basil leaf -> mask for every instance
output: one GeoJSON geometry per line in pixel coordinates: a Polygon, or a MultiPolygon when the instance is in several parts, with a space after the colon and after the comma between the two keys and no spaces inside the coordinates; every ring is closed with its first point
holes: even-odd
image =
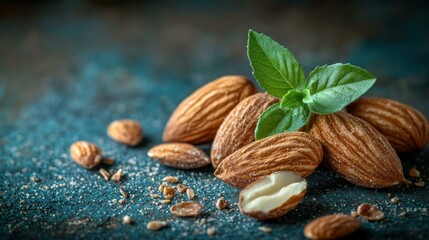
{"type": "Polygon", "coordinates": [[[308,77],[307,86],[306,86],[310,91],[313,102],[307,104],[312,112],[323,114],[335,113],[364,94],[375,83],[376,79],[372,74],[361,68],[348,64],[333,64],[333,65],[318,67],[310,73],[308,77]]]}
{"type": "Polygon", "coordinates": [[[312,97],[311,99],[310,93],[308,89],[304,89],[300,90],[291,90],[286,94],[284,95],[282,100],[280,104],[280,108],[295,108],[303,106],[305,102],[306,103],[312,102],[312,97]]]}
{"type": "Polygon", "coordinates": [[[301,66],[289,50],[285,48],[267,36],[256,32],[252,30],[249,30],[248,39],[248,57],[250,61],[250,64],[253,70],[253,74],[261,87],[270,94],[280,98],[290,90],[296,88],[302,88],[305,84],[304,72],[301,66]]]}
{"type": "Polygon", "coordinates": [[[255,139],[258,140],[280,133],[285,132],[291,132],[296,131],[307,123],[310,116],[310,110],[305,106],[301,107],[292,109],[284,109],[280,108],[280,102],[271,106],[262,113],[259,117],[257,125],[255,132],[255,139]]]}

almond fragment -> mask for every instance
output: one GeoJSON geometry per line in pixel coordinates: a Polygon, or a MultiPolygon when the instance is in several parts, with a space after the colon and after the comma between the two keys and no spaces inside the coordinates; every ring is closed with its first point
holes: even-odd
{"type": "Polygon", "coordinates": [[[263,220],[277,218],[281,217],[298,205],[306,193],[307,183],[301,176],[293,172],[285,171],[279,171],[259,179],[246,187],[246,188],[242,190],[239,196],[239,208],[242,213],[251,217],[263,220]]]}
{"type": "Polygon", "coordinates": [[[157,231],[167,226],[167,222],[163,221],[153,220],[154,221],[150,221],[147,225],[147,229],[153,231],[157,231]]]}
{"type": "Polygon", "coordinates": [[[170,187],[166,187],[166,189],[165,187],[163,193],[166,199],[170,199],[174,197],[175,193],[176,192],[174,188],[170,187]]]}
{"type": "Polygon", "coordinates": [[[310,175],[321,162],[323,154],[322,146],[317,140],[306,133],[302,132],[288,132],[286,133],[277,134],[247,145],[233,153],[222,161],[217,168],[215,172],[216,177],[237,188],[242,189],[259,178],[266,176],[278,171],[292,171],[297,173],[303,177],[310,175]]]}
{"type": "Polygon", "coordinates": [[[200,88],[181,102],[179,106],[175,109],[164,129],[163,138],[164,142],[182,142],[194,144],[198,144],[208,142],[214,138],[219,127],[227,115],[240,101],[256,92],[255,88],[251,81],[244,77],[240,76],[224,76],[209,83],[200,88]]]}
{"type": "Polygon", "coordinates": [[[122,189],[124,188],[120,188],[119,190],[121,195],[125,198],[128,198],[128,194],[122,189]]]}
{"type": "Polygon", "coordinates": [[[139,123],[136,121],[128,119],[123,119],[121,120],[116,120],[110,123],[107,129],[107,133],[109,137],[118,142],[131,146],[135,146],[140,143],[143,137],[142,129],[139,123]]]}
{"type": "Polygon", "coordinates": [[[176,186],[180,194],[181,193],[185,193],[188,188],[188,187],[182,184],[179,184],[176,186]]]}
{"type": "Polygon", "coordinates": [[[163,178],[163,182],[164,181],[172,183],[176,183],[179,182],[179,178],[171,176],[167,176],[163,178]]]}
{"type": "Polygon", "coordinates": [[[429,124],[424,115],[417,110],[407,105],[390,99],[370,97],[364,97],[351,104],[347,108],[348,112],[368,122],[378,130],[382,134],[385,136],[395,150],[399,152],[411,152],[424,149],[429,141],[429,124]]]}
{"type": "Polygon", "coordinates": [[[355,231],[359,228],[360,224],[359,220],[351,216],[342,214],[334,214],[325,216],[316,219],[307,224],[304,229],[304,234],[306,238],[311,239],[338,239],[350,234],[355,231]]]}
{"type": "Polygon", "coordinates": [[[148,156],[157,160],[163,164],[174,168],[183,169],[191,169],[200,168],[206,166],[210,164],[210,160],[206,154],[203,151],[192,145],[184,143],[168,143],[158,145],[152,148],[148,152],[148,156]]]}
{"type": "Polygon", "coordinates": [[[383,219],[384,217],[384,213],[378,210],[377,206],[366,203],[359,205],[358,209],[357,210],[357,214],[363,218],[368,220],[371,221],[378,221],[383,219]]]}
{"type": "Polygon", "coordinates": [[[174,215],[180,217],[192,217],[196,216],[201,212],[202,208],[202,204],[198,202],[183,202],[174,205],[170,208],[170,212],[174,215]]]}
{"type": "Polygon", "coordinates": [[[131,218],[132,217],[130,217],[127,215],[123,217],[123,223],[126,224],[132,224],[133,222],[131,218]]]}
{"type": "Polygon", "coordinates": [[[207,229],[207,234],[210,236],[214,236],[215,234],[215,228],[213,227],[211,227],[207,229]]]}
{"type": "Polygon", "coordinates": [[[265,226],[260,226],[258,229],[263,232],[268,233],[272,232],[272,228],[265,226]]]}
{"type": "Polygon", "coordinates": [[[309,133],[316,138],[322,143],[324,151],[324,158],[323,162],[327,167],[332,169],[345,179],[356,185],[369,188],[380,188],[394,186],[404,181],[402,166],[400,160],[395,151],[385,137],[366,121],[344,112],[337,112],[339,113],[324,115],[317,115],[314,120],[309,133]]]}
{"type": "Polygon", "coordinates": [[[102,159],[102,156],[100,148],[96,145],[92,143],[84,141],[77,141],[70,146],[70,153],[73,160],[78,164],[86,168],[90,169],[94,167],[100,163],[102,159]]]}
{"type": "Polygon", "coordinates": [[[114,160],[111,158],[103,158],[102,161],[103,164],[108,165],[113,165],[114,164],[114,160]]]}
{"type": "Polygon", "coordinates": [[[222,197],[218,199],[216,203],[216,208],[220,210],[222,210],[228,207],[229,206],[229,202],[222,197]]]}
{"type": "Polygon", "coordinates": [[[159,189],[160,192],[163,193],[165,188],[168,187],[168,184],[165,182],[161,184],[158,189],[159,189]]]}
{"type": "Polygon", "coordinates": [[[417,181],[419,182],[414,182],[414,185],[418,187],[424,187],[425,186],[425,182],[421,180],[417,181]]]}
{"type": "Polygon", "coordinates": [[[409,171],[409,176],[412,177],[416,178],[420,177],[420,171],[419,171],[415,168],[411,168],[409,171]]]}
{"type": "Polygon", "coordinates": [[[278,102],[279,100],[266,93],[258,93],[244,99],[230,112],[220,126],[212,145],[211,152],[211,157],[212,165],[216,168],[222,160],[242,147],[255,141],[254,135],[259,115],[271,105],[278,102]]]}
{"type": "Polygon", "coordinates": [[[110,173],[106,170],[102,168],[100,168],[99,171],[100,173],[106,181],[109,181],[110,177],[110,173]]]}
{"type": "Polygon", "coordinates": [[[112,179],[113,181],[118,182],[121,180],[122,174],[122,169],[119,169],[114,175],[113,173],[112,179]]]}
{"type": "Polygon", "coordinates": [[[186,194],[189,200],[192,200],[195,196],[194,190],[190,188],[189,187],[186,191],[186,194]]]}
{"type": "Polygon", "coordinates": [[[171,201],[171,199],[164,199],[159,201],[163,204],[169,204],[171,201]]]}

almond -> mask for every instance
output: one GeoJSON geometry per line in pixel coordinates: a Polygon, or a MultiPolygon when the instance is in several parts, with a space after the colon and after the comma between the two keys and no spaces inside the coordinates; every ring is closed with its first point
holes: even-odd
{"type": "Polygon", "coordinates": [[[152,148],[148,152],[148,156],[152,158],[156,159],[163,164],[172,167],[182,169],[193,169],[202,167],[206,166],[210,164],[210,160],[208,156],[201,150],[190,144],[184,143],[167,143],[158,145],[152,148]]]}
{"type": "Polygon", "coordinates": [[[338,239],[343,237],[357,230],[360,226],[360,222],[355,218],[349,215],[339,214],[334,214],[325,216],[316,219],[307,224],[304,229],[304,234],[306,238],[311,239],[338,239]]]}
{"type": "Polygon", "coordinates": [[[367,122],[361,119],[344,112],[340,112],[333,114],[316,116],[310,130],[310,135],[316,138],[322,143],[324,151],[324,164],[328,167],[332,169],[345,179],[356,185],[369,188],[380,188],[392,186],[401,183],[404,179],[402,167],[401,163],[395,151],[385,137],[367,122]]]}
{"type": "Polygon", "coordinates": [[[73,160],[78,164],[84,167],[89,169],[94,167],[100,163],[102,159],[102,154],[100,148],[96,145],[92,143],[84,141],[77,141],[70,146],[70,153],[73,160]]]}
{"type": "Polygon", "coordinates": [[[239,196],[239,208],[242,213],[254,218],[262,220],[272,219],[281,217],[294,208],[299,204],[306,192],[307,184],[305,180],[299,175],[297,173],[285,171],[280,171],[261,178],[252,183],[242,190],[239,196]]]}
{"type": "Polygon", "coordinates": [[[255,141],[254,135],[259,115],[271,105],[278,102],[279,100],[266,93],[259,93],[246,98],[240,102],[227,116],[219,128],[212,145],[211,156],[212,165],[216,168],[223,159],[242,147],[255,141]]]}
{"type": "Polygon", "coordinates": [[[417,110],[405,104],[392,100],[384,98],[366,97],[358,100],[347,107],[348,112],[355,116],[365,120],[375,127],[377,130],[385,136],[392,146],[397,152],[411,152],[424,149],[429,141],[429,124],[424,115],[417,110]]]}
{"type": "Polygon", "coordinates": [[[139,123],[133,120],[128,119],[125,119],[121,120],[116,120],[109,124],[109,125],[107,129],[107,133],[109,137],[118,142],[131,146],[135,146],[140,143],[143,137],[142,129],[139,123]]]}
{"type": "Polygon", "coordinates": [[[303,177],[310,175],[321,162],[323,155],[323,151],[320,143],[308,134],[303,132],[283,133],[271,136],[245,146],[235,152],[223,160],[217,168],[215,174],[218,178],[235,187],[240,189],[244,188],[259,178],[266,176],[278,171],[292,171],[297,173],[303,177]]]}
{"type": "Polygon", "coordinates": [[[219,127],[224,119],[228,114],[240,101],[256,92],[256,90],[252,82],[246,78],[241,76],[224,76],[213,81],[201,87],[180,103],[173,113],[164,130],[163,139],[166,142],[184,142],[194,144],[204,143],[213,140],[219,127]]]}
{"type": "Polygon", "coordinates": [[[193,217],[198,215],[201,211],[203,207],[201,203],[197,202],[182,202],[174,205],[170,208],[170,212],[174,215],[180,217],[193,217]]]}

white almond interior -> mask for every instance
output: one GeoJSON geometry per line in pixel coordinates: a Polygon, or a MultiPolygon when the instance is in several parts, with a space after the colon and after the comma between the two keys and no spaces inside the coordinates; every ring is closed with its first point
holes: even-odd
{"type": "Polygon", "coordinates": [[[241,193],[242,199],[241,206],[244,212],[252,212],[256,211],[267,212],[280,206],[293,196],[301,193],[307,186],[306,181],[299,175],[293,172],[285,171],[279,171],[281,172],[276,172],[268,176],[261,178],[244,189],[241,193]]]}

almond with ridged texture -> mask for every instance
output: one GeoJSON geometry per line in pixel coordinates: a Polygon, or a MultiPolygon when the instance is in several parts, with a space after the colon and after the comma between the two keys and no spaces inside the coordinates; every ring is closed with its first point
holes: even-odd
{"type": "Polygon", "coordinates": [[[174,168],[183,169],[191,169],[200,168],[206,166],[210,164],[210,160],[208,156],[201,150],[194,146],[190,144],[184,143],[166,143],[155,146],[148,151],[148,156],[157,160],[163,164],[174,168]]]}
{"type": "Polygon", "coordinates": [[[102,158],[102,154],[100,148],[96,145],[92,143],[84,141],[77,141],[70,146],[70,153],[73,160],[78,164],[84,167],[85,168],[90,169],[96,166],[101,162],[102,158]]]}
{"type": "Polygon", "coordinates": [[[382,188],[396,185],[404,181],[403,171],[401,163],[395,151],[385,137],[367,122],[350,114],[343,112],[339,112],[334,114],[316,116],[310,128],[310,134],[322,143],[324,151],[324,158],[323,162],[327,167],[332,169],[345,179],[358,186],[369,188],[382,188]]]}
{"type": "Polygon", "coordinates": [[[124,119],[122,120],[116,120],[109,124],[108,128],[107,129],[107,133],[109,137],[118,142],[131,146],[135,146],[140,143],[143,137],[143,131],[141,125],[137,122],[133,120],[128,119],[124,119]]]}
{"type": "Polygon", "coordinates": [[[360,222],[356,218],[349,215],[339,214],[333,214],[331,215],[324,216],[316,219],[307,224],[304,229],[304,234],[306,238],[314,240],[323,239],[338,239],[350,234],[357,230],[360,226],[360,222]]]}
{"type": "Polygon", "coordinates": [[[234,76],[232,75],[219,78],[201,87],[181,102],[179,106],[176,108],[165,127],[162,139],[166,142],[183,142],[193,144],[205,143],[213,140],[220,125],[231,110],[241,101],[247,97],[254,94],[256,90],[252,82],[243,76],[234,76]]]}
{"type": "Polygon", "coordinates": [[[271,174],[278,171],[292,171],[297,173],[303,177],[310,175],[322,161],[323,153],[322,147],[318,140],[303,132],[289,132],[274,135],[252,143],[245,146],[235,152],[226,158],[220,163],[215,172],[216,177],[233,186],[239,189],[245,188],[246,186],[260,178],[271,174]]]}
{"type": "Polygon", "coordinates": [[[246,145],[255,141],[255,131],[259,115],[271,105],[280,101],[276,98],[266,93],[257,93],[243,100],[231,111],[220,126],[212,145],[211,156],[212,165],[216,168],[222,160],[237,150],[246,145]]]}
{"type": "Polygon", "coordinates": [[[256,219],[264,220],[277,218],[281,217],[298,205],[306,193],[307,186],[307,182],[299,175],[297,173],[285,171],[279,171],[267,176],[260,178],[242,190],[239,196],[239,208],[242,213],[256,219]]]}
{"type": "Polygon", "coordinates": [[[365,120],[375,127],[378,131],[384,135],[391,144],[394,149],[398,152],[411,152],[424,149],[429,141],[429,125],[428,121],[422,113],[408,105],[389,99],[383,98],[363,97],[346,107],[348,112],[355,116],[365,120]]]}

